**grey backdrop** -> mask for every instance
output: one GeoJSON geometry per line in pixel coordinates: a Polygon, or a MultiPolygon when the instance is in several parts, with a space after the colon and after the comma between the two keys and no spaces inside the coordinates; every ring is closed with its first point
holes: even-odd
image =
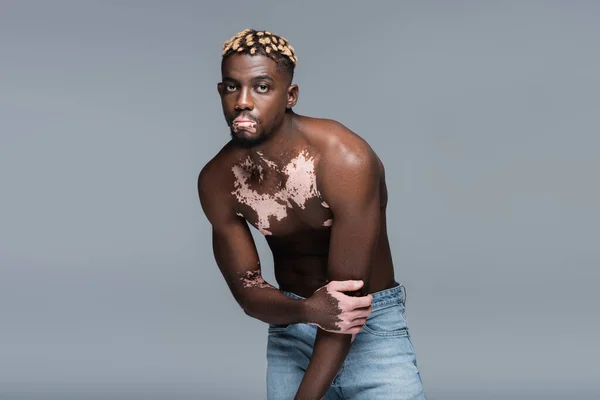
{"type": "MultiPolygon", "coordinates": [[[[43,399],[264,399],[266,325],[244,315],[229,293],[211,254],[209,226],[197,201],[196,175],[228,137],[216,90],[222,42],[246,27],[270,30],[289,39],[299,55],[296,79],[301,88],[297,113],[337,119],[367,139],[386,164],[390,197],[389,227],[397,276],[408,290],[407,315],[429,399],[579,399],[600,397],[597,298],[600,256],[599,210],[600,2],[588,1],[413,1],[409,2],[317,1],[2,1],[0,10],[0,399],[43,399]]],[[[272,259],[260,234],[257,243],[268,278],[272,283],[272,259]]]]}

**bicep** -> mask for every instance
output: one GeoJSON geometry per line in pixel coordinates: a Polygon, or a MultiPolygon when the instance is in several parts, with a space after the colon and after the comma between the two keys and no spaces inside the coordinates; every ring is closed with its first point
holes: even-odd
{"type": "MultiPolygon", "coordinates": [[[[372,198],[365,199],[365,201],[349,200],[347,205],[342,206],[343,210],[337,213],[334,210],[334,221],[331,229],[330,248],[328,263],[328,274],[330,280],[362,280],[366,283],[370,274],[372,258],[376,247],[380,228],[380,214],[378,194],[373,194],[372,198]]],[[[369,285],[365,284],[364,289],[369,285]]]]}
{"type": "Polygon", "coordinates": [[[234,297],[240,303],[242,290],[249,277],[255,277],[260,276],[260,270],[259,259],[255,244],[246,221],[236,215],[231,205],[231,201],[226,190],[221,190],[213,185],[216,179],[212,179],[205,173],[201,173],[198,182],[198,191],[202,208],[212,226],[212,245],[215,260],[234,297]]]}
{"type": "Polygon", "coordinates": [[[253,238],[246,222],[240,219],[237,219],[217,226],[213,225],[212,234],[212,243],[215,260],[230,288],[236,298],[237,298],[239,290],[243,287],[245,282],[256,273],[260,272],[259,258],[253,238]]]}
{"type": "Polygon", "coordinates": [[[334,210],[334,221],[331,231],[329,260],[328,262],[331,279],[363,279],[364,275],[368,273],[373,253],[377,243],[380,226],[380,213],[378,201],[372,198],[367,202],[361,203],[360,208],[348,204],[343,212],[336,214],[334,210]]]}

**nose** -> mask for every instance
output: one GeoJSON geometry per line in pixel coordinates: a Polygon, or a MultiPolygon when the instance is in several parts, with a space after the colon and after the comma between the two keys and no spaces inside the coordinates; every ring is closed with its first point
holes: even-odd
{"type": "Polygon", "coordinates": [[[252,98],[247,88],[243,88],[239,91],[239,95],[237,97],[235,105],[236,110],[252,110],[253,108],[253,103],[252,98]]]}

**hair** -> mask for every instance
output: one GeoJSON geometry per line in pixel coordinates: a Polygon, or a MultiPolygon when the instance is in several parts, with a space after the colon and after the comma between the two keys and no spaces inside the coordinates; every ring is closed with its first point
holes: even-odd
{"type": "Polygon", "coordinates": [[[277,63],[278,70],[289,74],[292,80],[294,74],[294,70],[298,60],[293,47],[289,43],[285,38],[276,35],[268,31],[258,31],[251,29],[246,29],[234,35],[230,40],[223,43],[222,66],[226,58],[233,54],[263,55],[269,57],[277,63]]]}

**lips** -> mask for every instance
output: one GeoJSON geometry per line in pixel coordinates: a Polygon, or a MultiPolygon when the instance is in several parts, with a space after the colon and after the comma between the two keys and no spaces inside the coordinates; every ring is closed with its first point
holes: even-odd
{"type": "Polygon", "coordinates": [[[256,131],[255,127],[257,123],[253,120],[249,119],[246,117],[242,117],[240,116],[233,120],[232,126],[234,130],[236,132],[241,129],[247,130],[251,132],[255,132],[256,131]]]}
{"type": "Polygon", "coordinates": [[[253,120],[243,117],[238,117],[232,121],[234,124],[238,123],[236,124],[244,123],[255,124],[257,123],[253,120]]]}

